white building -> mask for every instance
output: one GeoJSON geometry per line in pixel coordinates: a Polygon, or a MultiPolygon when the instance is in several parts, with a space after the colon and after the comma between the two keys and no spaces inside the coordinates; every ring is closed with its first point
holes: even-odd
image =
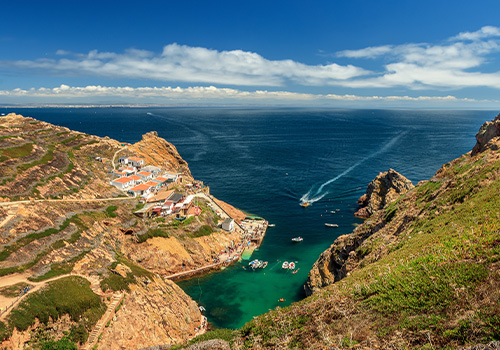
{"type": "Polygon", "coordinates": [[[135,181],[132,179],[128,177],[120,177],[122,178],[118,178],[110,182],[110,184],[116,187],[121,190],[124,190],[130,187],[135,185],[135,181]]]}
{"type": "Polygon", "coordinates": [[[234,230],[234,219],[230,218],[228,218],[224,220],[222,224],[222,229],[227,230],[225,231],[230,231],[234,230]]]}

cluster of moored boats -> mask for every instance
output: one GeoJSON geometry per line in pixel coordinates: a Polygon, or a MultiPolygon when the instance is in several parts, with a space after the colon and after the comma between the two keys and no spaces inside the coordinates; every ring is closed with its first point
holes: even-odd
{"type": "Polygon", "coordinates": [[[294,262],[292,262],[284,261],[282,265],[282,269],[285,269],[294,270],[296,266],[294,262]]]}
{"type": "Polygon", "coordinates": [[[250,262],[249,261],[249,266],[251,269],[255,269],[259,268],[263,269],[267,267],[268,263],[267,261],[264,261],[256,259],[250,262]]]}

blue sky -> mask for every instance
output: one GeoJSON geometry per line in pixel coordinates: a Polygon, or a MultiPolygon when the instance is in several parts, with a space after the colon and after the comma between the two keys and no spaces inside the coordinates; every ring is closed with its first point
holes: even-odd
{"type": "Polygon", "coordinates": [[[500,1],[470,1],[383,1],[203,1],[28,1],[18,0],[1,3],[0,56],[0,104],[57,103],[121,104],[126,103],[178,105],[272,105],[349,107],[496,108],[500,106],[500,1]]]}

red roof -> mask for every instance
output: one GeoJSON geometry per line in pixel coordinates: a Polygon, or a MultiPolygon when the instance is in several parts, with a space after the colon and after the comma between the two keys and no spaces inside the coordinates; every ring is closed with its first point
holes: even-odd
{"type": "Polygon", "coordinates": [[[129,190],[132,191],[143,191],[149,189],[151,186],[145,184],[141,184],[136,186],[129,190]]]}
{"type": "Polygon", "coordinates": [[[157,186],[160,185],[156,182],[152,181],[149,181],[144,184],[149,185],[153,187],[153,186],[157,186]]]}
{"type": "Polygon", "coordinates": [[[136,180],[140,180],[143,179],[139,176],[135,175],[131,175],[129,178],[133,180],[134,180],[138,181],[136,180]]]}
{"type": "Polygon", "coordinates": [[[155,178],[155,180],[162,181],[163,182],[168,180],[168,178],[162,177],[159,177],[155,178]]]}
{"type": "Polygon", "coordinates": [[[123,177],[121,178],[120,178],[113,180],[113,182],[122,183],[122,184],[127,183],[133,180],[129,177],[123,177]]]}
{"type": "Polygon", "coordinates": [[[146,171],[142,171],[138,173],[138,174],[146,176],[149,176],[153,174],[151,173],[146,171]]]}

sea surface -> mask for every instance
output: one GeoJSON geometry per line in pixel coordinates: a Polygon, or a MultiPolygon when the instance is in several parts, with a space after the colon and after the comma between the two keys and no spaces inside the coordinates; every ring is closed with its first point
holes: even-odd
{"type": "Polygon", "coordinates": [[[140,140],[142,134],[153,130],[177,147],[180,154],[188,163],[194,177],[209,185],[214,196],[250,213],[263,217],[276,226],[269,228],[262,246],[252,257],[270,262],[265,270],[251,271],[243,269],[249,261],[237,263],[222,271],[178,283],[191,297],[206,308],[206,317],[216,327],[239,328],[254,317],[278,306],[285,306],[304,297],[303,286],[311,267],[321,253],[340,235],[349,233],[361,220],[352,217],[357,208],[356,201],[364,192],[369,182],[380,172],[393,168],[415,183],[432,177],[441,165],[471,150],[475,143],[475,135],[482,123],[497,115],[492,111],[290,109],[143,108],[1,108],[0,113],[14,112],[87,133],[133,143],[140,140]],[[295,261],[299,271],[295,274],[281,269],[281,261],[295,261]],[[301,200],[308,200],[313,204],[305,209],[299,206],[301,200]],[[304,242],[292,244],[291,238],[301,235],[304,242]],[[338,228],[325,227],[325,223],[339,224],[338,228]]]}

